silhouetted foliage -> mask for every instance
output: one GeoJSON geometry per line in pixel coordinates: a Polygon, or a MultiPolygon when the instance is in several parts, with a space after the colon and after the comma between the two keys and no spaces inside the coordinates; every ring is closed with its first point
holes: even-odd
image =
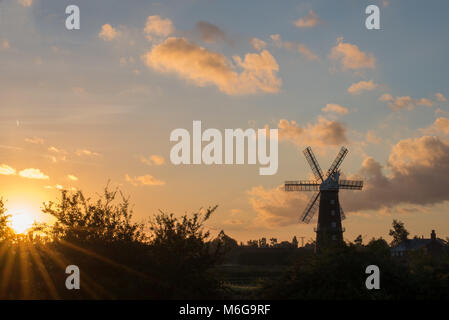
{"type": "Polygon", "coordinates": [[[62,239],[75,242],[92,241],[112,242],[116,241],[135,242],[141,242],[145,240],[145,236],[143,232],[144,225],[132,222],[132,212],[129,202],[129,198],[125,198],[121,192],[121,201],[118,201],[117,196],[118,190],[110,191],[106,186],[102,196],[96,202],[92,202],[89,198],[86,199],[83,193],[79,191],[72,194],[65,190],[60,193],[62,197],[58,203],[50,202],[44,204],[43,212],[54,216],[57,220],[51,229],[51,235],[56,239],[62,239]]]}
{"type": "Polygon", "coordinates": [[[103,193],[94,201],[86,198],[81,191],[73,193],[62,191],[59,201],[44,204],[43,212],[50,214],[57,219],[54,225],[39,224],[26,236],[8,234],[7,219],[2,201],[0,201],[0,227],[2,239],[0,257],[0,299],[43,299],[54,298],[77,299],[125,299],[218,298],[221,293],[221,283],[211,270],[220,260],[223,253],[220,247],[210,251],[209,233],[203,225],[217,207],[210,208],[203,213],[195,213],[190,217],[185,215],[179,219],[172,214],[168,215],[161,212],[153,217],[145,233],[145,224],[133,222],[129,198],[124,197],[118,190],[111,191],[105,188],[103,193]],[[64,269],[71,264],[78,266],[81,272],[82,285],[80,290],[66,290],[65,285],[66,274],[64,269]]]}
{"type": "MultiPolygon", "coordinates": [[[[411,251],[404,260],[392,257],[390,245],[383,239],[372,239],[364,246],[360,235],[352,244],[315,254],[313,239],[302,248],[297,248],[297,240],[277,242],[277,238],[264,238],[248,241],[248,246],[240,245],[222,230],[215,239],[211,239],[205,223],[218,207],[213,207],[180,217],[160,211],[147,224],[133,222],[129,199],[121,194],[119,190],[111,191],[107,187],[97,200],[90,200],[80,191],[73,193],[63,191],[58,201],[44,204],[43,211],[57,218],[54,225],[39,225],[26,235],[14,234],[8,224],[8,216],[2,200],[0,200],[0,299],[199,299],[222,298],[327,299],[449,299],[449,245],[443,242],[441,251],[436,256],[424,250],[411,251]],[[367,290],[365,286],[366,275],[365,268],[373,264],[379,266],[381,273],[381,290],[367,290]],[[66,290],[66,267],[73,264],[80,268],[82,282],[80,290],[66,290]]],[[[408,234],[402,222],[394,220],[391,232],[394,244],[407,238],[408,234]]]]}
{"type": "Polygon", "coordinates": [[[284,277],[277,281],[266,284],[260,292],[262,298],[277,299],[408,299],[449,299],[449,275],[448,260],[442,260],[433,266],[427,262],[421,261],[422,265],[414,261],[407,265],[391,257],[389,250],[382,250],[384,240],[372,240],[369,245],[360,250],[359,246],[352,245],[323,252],[318,255],[313,255],[296,262],[292,271],[288,272],[284,277]],[[365,283],[366,278],[365,269],[369,265],[377,265],[381,271],[381,290],[367,290],[365,283]]]}
{"type": "Polygon", "coordinates": [[[393,220],[392,227],[394,228],[389,230],[389,235],[393,237],[393,239],[391,243],[392,247],[408,239],[409,232],[405,229],[404,224],[403,222],[397,220],[393,220]]]}
{"type": "Polygon", "coordinates": [[[8,220],[9,222],[10,215],[6,214],[6,208],[5,210],[3,199],[0,198],[0,241],[8,239],[12,237],[13,233],[11,229],[8,225],[8,220]]]}

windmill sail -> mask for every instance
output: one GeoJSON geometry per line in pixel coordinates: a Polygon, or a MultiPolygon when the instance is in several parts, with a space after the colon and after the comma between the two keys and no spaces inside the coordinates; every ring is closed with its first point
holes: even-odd
{"type": "Polygon", "coordinates": [[[363,186],[363,181],[361,180],[340,180],[339,183],[339,187],[340,189],[357,190],[362,190],[363,186]]]}
{"type": "Polygon", "coordinates": [[[311,168],[316,180],[320,182],[323,182],[324,180],[322,171],[315,157],[311,148],[309,147],[307,147],[303,152],[311,168]]]}
{"type": "Polygon", "coordinates": [[[340,151],[337,155],[334,161],[328,170],[326,174],[326,177],[328,177],[335,171],[339,168],[341,164],[348,152],[348,149],[344,147],[342,147],[340,151]]]}
{"type": "Polygon", "coordinates": [[[315,181],[307,180],[302,180],[298,181],[286,181],[285,184],[285,191],[319,191],[320,184],[315,181]]]}
{"type": "Polygon", "coordinates": [[[305,223],[309,223],[318,209],[319,208],[319,204],[320,192],[318,191],[311,197],[301,217],[301,221],[305,223]]]}

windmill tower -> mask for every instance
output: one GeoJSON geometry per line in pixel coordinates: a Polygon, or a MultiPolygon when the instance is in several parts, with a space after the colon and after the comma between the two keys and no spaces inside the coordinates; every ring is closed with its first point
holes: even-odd
{"type": "Polygon", "coordinates": [[[342,226],[341,220],[346,218],[339,202],[338,193],[340,189],[361,190],[363,186],[363,181],[351,180],[340,180],[340,172],[339,168],[349,149],[342,147],[337,156],[324,176],[322,171],[310,147],[307,147],[303,152],[310,166],[315,177],[315,181],[306,180],[294,181],[285,181],[285,191],[315,191],[308,203],[300,219],[304,223],[309,223],[313,217],[317,210],[319,210],[317,226],[314,230],[316,233],[316,251],[319,252],[322,248],[338,245],[343,243],[343,233],[345,230],[342,226]]]}

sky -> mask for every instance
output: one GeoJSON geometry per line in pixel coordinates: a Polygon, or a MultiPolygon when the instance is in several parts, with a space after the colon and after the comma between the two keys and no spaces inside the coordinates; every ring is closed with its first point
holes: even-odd
{"type": "Polygon", "coordinates": [[[240,242],[263,237],[291,240],[294,235],[308,240],[314,237],[313,224],[300,224],[299,219],[311,193],[286,193],[282,188],[285,180],[311,179],[311,171],[301,151],[306,147],[312,147],[323,170],[327,170],[341,146],[347,146],[349,153],[342,165],[343,177],[365,180],[363,191],[341,191],[340,200],[347,217],[344,221],[345,239],[353,241],[360,233],[366,240],[381,236],[387,239],[392,219],[402,220],[412,235],[429,236],[433,228],[442,239],[449,235],[449,137],[449,82],[448,1],[442,1],[298,1],[171,1],[155,2],[139,0],[120,1],[0,0],[0,193],[10,214],[27,213],[38,221],[52,221],[40,211],[43,202],[59,199],[61,189],[80,190],[94,197],[109,183],[131,197],[137,221],[145,221],[160,210],[181,215],[216,205],[220,206],[206,225],[215,234],[222,230],[240,242]],[[275,175],[259,175],[259,165],[173,165],[170,160],[170,133],[179,127],[192,131],[193,120],[201,120],[203,129],[270,128],[279,131],[279,167],[275,175]],[[380,30],[367,30],[365,8],[372,3],[380,8],[380,30]],[[67,5],[77,5],[80,10],[80,30],[66,30],[67,5]]]}

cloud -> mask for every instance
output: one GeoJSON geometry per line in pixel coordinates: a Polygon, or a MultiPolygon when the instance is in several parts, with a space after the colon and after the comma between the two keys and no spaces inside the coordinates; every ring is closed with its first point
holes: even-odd
{"type": "Polygon", "coordinates": [[[372,82],[374,81],[371,80],[369,81],[361,81],[353,84],[349,87],[347,91],[351,94],[359,94],[363,91],[371,91],[377,88],[379,86],[376,84],[372,82]]]}
{"type": "Polygon", "coordinates": [[[70,180],[74,181],[78,181],[80,179],[74,175],[70,174],[66,176],[68,177],[67,178],[70,180]]]}
{"type": "Polygon", "coordinates": [[[436,93],[435,96],[437,101],[442,102],[446,102],[447,100],[445,96],[441,93],[436,93]]]}
{"type": "Polygon", "coordinates": [[[343,200],[344,208],[350,211],[379,209],[383,207],[391,207],[402,204],[430,205],[449,200],[449,190],[447,186],[447,178],[449,174],[449,143],[437,137],[431,136],[423,136],[419,138],[401,140],[393,147],[385,167],[390,171],[389,175],[384,175],[383,171],[384,167],[374,159],[369,157],[364,160],[359,174],[367,178],[363,191],[351,196],[345,195],[343,200]]]}
{"type": "Polygon", "coordinates": [[[119,34],[119,31],[118,31],[113,27],[109,24],[104,24],[101,29],[101,30],[98,35],[101,38],[105,41],[111,41],[117,38],[119,34]]]}
{"type": "Polygon", "coordinates": [[[316,14],[313,10],[310,10],[308,15],[302,18],[298,19],[295,23],[296,27],[301,28],[310,28],[315,26],[319,24],[320,22],[320,20],[316,14]]]}
{"type": "Polygon", "coordinates": [[[266,42],[260,39],[254,37],[250,39],[250,43],[253,48],[258,51],[260,51],[266,48],[266,42]]]}
{"type": "Polygon", "coordinates": [[[157,15],[153,15],[148,17],[145,25],[144,32],[149,40],[152,40],[154,36],[161,37],[167,37],[175,32],[175,28],[171,20],[167,18],[164,19],[157,15]]]}
{"type": "Polygon", "coordinates": [[[294,120],[290,122],[285,119],[281,119],[278,124],[280,141],[281,140],[289,141],[299,146],[309,145],[322,147],[332,145],[336,146],[348,142],[346,135],[347,130],[344,125],[337,121],[332,121],[320,116],[316,124],[308,123],[305,127],[301,128],[294,120]]]}
{"type": "Polygon", "coordinates": [[[150,166],[154,165],[159,166],[164,164],[165,163],[165,159],[161,156],[157,155],[152,155],[147,158],[142,156],[140,158],[141,162],[146,164],[150,166]]]}
{"type": "Polygon", "coordinates": [[[228,39],[227,34],[217,26],[213,24],[204,21],[200,21],[196,23],[195,27],[195,31],[199,33],[202,41],[206,42],[207,43],[212,43],[222,41],[227,41],[228,39]]]}
{"type": "Polygon", "coordinates": [[[30,7],[32,5],[33,1],[34,0],[18,0],[18,3],[25,7],[30,7]]]}
{"type": "Polygon", "coordinates": [[[19,172],[19,175],[24,178],[33,179],[41,179],[45,180],[49,179],[49,176],[48,176],[39,170],[41,169],[33,168],[28,168],[19,172]]]}
{"type": "Polygon", "coordinates": [[[299,223],[300,216],[306,205],[311,193],[285,192],[282,185],[272,189],[266,189],[261,186],[257,186],[248,191],[249,201],[257,215],[256,222],[268,227],[281,227],[299,223]]]}
{"type": "Polygon", "coordinates": [[[25,142],[33,144],[44,144],[44,139],[37,137],[33,137],[31,138],[25,138],[25,142]]]}
{"type": "MultiPolygon", "coordinates": [[[[50,189],[65,190],[69,190],[69,188],[65,188],[65,187],[59,184],[57,184],[53,186],[50,185],[44,186],[44,189],[48,189],[52,190],[50,189]]],[[[75,191],[78,190],[74,187],[71,187],[70,189],[71,191],[75,191]]]]}
{"type": "Polygon", "coordinates": [[[343,42],[343,38],[339,38],[337,41],[337,45],[331,49],[331,54],[330,52],[329,58],[333,60],[339,61],[343,70],[349,70],[347,69],[355,70],[367,68],[370,69],[374,69],[375,65],[375,59],[372,53],[367,54],[359,49],[356,45],[348,43],[343,42]]]}
{"type": "Polygon", "coordinates": [[[441,133],[448,135],[449,133],[449,119],[445,117],[438,117],[434,122],[429,128],[422,129],[421,131],[427,134],[432,134],[432,135],[436,134],[441,133]]]}
{"type": "Polygon", "coordinates": [[[347,108],[337,104],[326,104],[326,107],[322,108],[322,111],[328,113],[337,113],[343,115],[348,113],[349,112],[347,108]]]}
{"type": "Polygon", "coordinates": [[[56,148],[57,147],[51,146],[48,149],[48,151],[55,153],[67,154],[67,152],[65,150],[56,148]]]}
{"type": "Polygon", "coordinates": [[[79,149],[75,152],[77,156],[86,156],[90,157],[95,156],[100,156],[100,154],[96,152],[88,150],[89,149],[79,149]]]}
{"type": "Polygon", "coordinates": [[[380,101],[387,102],[390,107],[394,110],[396,111],[402,109],[413,110],[415,105],[422,106],[431,107],[435,104],[432,101],[426,98],[416,99],[414,99],[409,96],[400,96],[394,97],[390,94],[384,94],[378,98],[380,101]]]}
{"type": "Polygon", "coordinates": [[[287,50],[292,50],[297,52],[304,56],[307,60],[315,61],[319,60],[319,57],[314,53],[305,45],[301,43],[297,43],[293,42],[283,41],[280,35],[278,34],[274,34],[269,37],[273,40],[274,45],[280,48],[284,48],[287,50]]]}
{"type": "Polygon", "coordinates": [[[165,181],[158,180],[152,176],[148,174],[143,176],[131,177],[127,174],[125,176],[126,181],[130,183],[135,186],[154,186],[165,185],[165,181]]]}
{"type": "Polygon", "coordinates": [[[420,98],[422,99],[416,100],[415,101],[416,104],[421,106],[432,107],[434,103],[430,100],[426,98],[420,98]]]}
{"type": "Polygon", "coordinates": [[[259,53],[250,53],[246,54],[243,60],[238,55],[233,57],[235,67],[224,55],[210,51],[196,44],[190,42],[184,38],[176,38],[172,37],[165,40],[163,43],[153,46],[152,50],[145,54],[143,58],[145,63],[148,67],[160,72],[170,72],[178,74],[182,78],[188,80],[202,87],[209,85],[215,85],[220,91],[230,95],[249,94],[253,94],[258,92],[273,93],[277,93],[281,85],[281,81],[276,75],[279,67],[274,57],[266,50],[259,53]],[[242,69],[240,73],[235,70],[238,68],[242,69]]]}
{"type": "MultiPolygon", "coordinates": [[[[387,162],[384,167],[372,157],[365,157],[361,168],[356,175],[348,176],[353,178],[365,177],[364,187],[362,191],[339,192],[341,204],[346,213],[356,213],[360,216],[360,211],[367,210],[377,210],[382,214],[394,212],[403,213],[418,212],[426,212],[426,209],[419,206],[432,205],[449,200],[449,188],[447,188],[447,178],[449,174],[449,142],[436,137],[424,136],[419,138],[402,140],[393,146],[387,162]],[[385,168],[389,170],[388,176],[383,172],[385,168]]],[[[297,223],[311,193],[301,193],[285,192],[282,186],[272,189],[264,189],[261,185],[253,188],[249,191],[249,201],[258,215],[257,219],[272,227],[286,226],[297,223]]]]}
{"type": "Polygon", "coordinates": [[[86,94],[87,92],[87,90],[85,88],[81,87],[72,87],[71,90],[74,94],[79,95],[81,96],[86,94]]]}
{"type": "Polygon", "coordinates": [[[0,165],[0,175],[14,175],[16,174],[16,170],[13,168],[5,164],[1,164],[3,165],[0,165]]]}
{"type": "Polygon", "coordinates": [[[366,134],[366,142],[368,143],[375,144],[379,144],[383,141],[382,140],[381,138],[376,136],[374,132],[370,131],[369,130],[366,134]]]}
{"type": "Polygon", "coordinates": [[[9,49],[10,49],[10,45],[8,40],[3,40],[2,45],[1,47],[6,50],[9,49]]]}

